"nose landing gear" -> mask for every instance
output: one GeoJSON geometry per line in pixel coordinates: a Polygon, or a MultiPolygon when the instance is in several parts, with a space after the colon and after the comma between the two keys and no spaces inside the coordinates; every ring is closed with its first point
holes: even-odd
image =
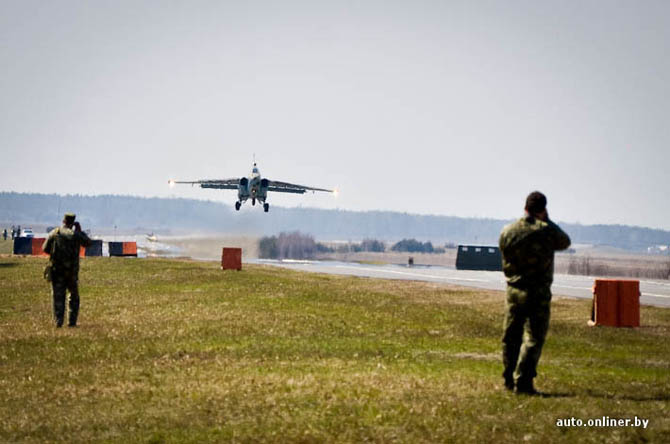
{"type": "Polygon", "coordinates": [[[235,208],[238,212],[239,211],[241,206],[241,202],[237,201],[235,204],[235,208]]]}

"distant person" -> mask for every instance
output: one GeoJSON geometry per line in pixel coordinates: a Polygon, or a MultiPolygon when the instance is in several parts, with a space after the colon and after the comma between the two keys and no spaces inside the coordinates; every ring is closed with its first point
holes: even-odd
{"type": "Polygon", "coordinates": [[[12,226],[11,233],[11,239],[14,240],[15,238],[15,228],[16,227],[12,226]]]}
{"type": "Polygon", "coordinates": [[[6,241],[8,236],[8,232],[6,228],[3,231],[3,240],[6,241]]]}
{"type": "Polygon", "coordinates": [[[535,191],[527,195],[524,217],[504,227],[500,236],[499,245],[502,253],[503,269],[507,282],[506,308],[502,344],[503,363],[504,369],[503,375],[506,388],[524,394],[537,394],[533,384],[536,373],[536,369],[549,326],[551,301],[552,295],[550,289],[553,280],[554,262],[554,251],[568,249],[571,242],[569,236],[550,220],[546,209],[547,199],[542,193],[535,191]]]}
{"type": "Polygon", "coordinates": [[[50,255],[50,268],[45,273],[45,277],[51,281],[52,287],[54,317],[57,328],[61,328],[64,322],[66,291],[70,291],[68,327],[76,327],[80,302],[78,287],[79,258],[80,246],[89,246],[92,240],[82,231],[79,223],[75,222],[76,214],[66,213],[61,227],[56,228],[51,231],[43,245],[43,250],[50,255]]]}
{"type": "Polygon", "coordinates": [[[21,227],[20,224],[17,228],[16,238],[17,236],[17,238],[21,237],[21,227]]]}

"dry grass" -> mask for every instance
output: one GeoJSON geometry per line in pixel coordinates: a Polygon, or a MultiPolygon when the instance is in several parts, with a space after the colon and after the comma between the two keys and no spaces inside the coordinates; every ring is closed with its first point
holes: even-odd
{"type": "Polygon", "coordinates": [[[587,254],[577,254],[575,255],[562,255],[557,263],[557,271],[562,273],[592,276],[600,276],[621,277],[665,280],[670,278],[670,257],[661,255],[600,255],[594,256],[587,254]]]}
{"type": "Polygon", "coordinates": [[[0,441],[153,442],[271,441],[276,442],[447,442],[538,441],[553,442],[667,442],[670,438],[670,344],[670,310],[643,306],[641,329],[588,328],[585,322],[590,309],[588,301],[556,300],[553,309],[552,328],[540,368],[539,387],[554,396],[545,398],[519,397],[501,390],[499,358],[503,295],[499,292],[448,287],[443,285],[308,274],[261,266],[246,266],[242,272],[222,272],[215,263],[150,259],[86,258],[82,265],[82,308],[80,329],[54,329],[50,322],[50,298],[46,283],[39,278],[45,259],[1,257],[0,270],[0,441]],[[556,428],[558,417],[598,418],[603,416],[650,419],[649,428],[556,428]]]}
{"type": "Polygon", "coordinates": [[[12,254],[13,252],[13,240],[12,240],[8,238],[8,240],[3,240],[1,236],[0,239],[0,254],[12,254]]]}

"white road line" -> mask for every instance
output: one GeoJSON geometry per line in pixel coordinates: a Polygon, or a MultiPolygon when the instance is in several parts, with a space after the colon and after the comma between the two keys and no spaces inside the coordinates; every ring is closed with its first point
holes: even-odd
{"type": "Polygon", "coordinates": [[[659,298],[663,298],[670,299],[670,295],[664,295],[649,293],[642,293],[641,296],[646,296],[659,298]]]}
{"type": "MultiPolygon", "coordinates": [[[[391,270],[380,268],[372,268],[357,266],[335,265],[330,268],[336,268],[356,271],[361,272],[361,276],[377,277],[373,274],[366,273],[376,273],[378,278],[380,274],[393,274],[427,280],[432,279],[456,282],[463,282],[482,283],[500,285],[500,289],[504,290],[505,284],[504,280],[492,279],[485,279],[458,277],[429,274],[405,271],[391,270]]],[[[593,289],[589,280],[586,287],[580,286],[560,285],[555,282],[552,287],[558,289],[569,289],[582,291],[591,295],[593,289]]],[[[647,293],[641,293],[641,297],[666,299],[670,299],[670,295],[665,294],[647,293]]],[[[302,268],[305,266],[316,266],[318,262],[310,263],[292,263],[283,265],[289,268],[302,268]]],[[[644,283],[648,285],[670,286],[669,284],[651,281],[640,281],[641,284],[644,283]]],[[[585,278],[562,275],[560,276],[569,281],[578,281],[585,278]]],[[[268,261],[267,264],[273,264],[268,261]]],[[[576,296],[579,297],[587,297],[585,296],[576,296]]],[[[276,265],[282,266],[280,263],[276,265]]]]}
{"type": "Polygon", "coordinates": [[[381,270],[369,268],[359,267],[346,266],[342,265],[337,265],[336,268],[340,268],[371,272],[382,273],[389,273],[409,276],[427,278],[450,280],[460,281],[481,282],[495,282],[487,280],[471,278],[460,278],[444,276],[432,275],[428,274],[414,273],[400,271],[388,270],[381,270]]]}
{"type": "Polygon", "coordinates": [[[585,290],[592,291],[592,287],[581,287],[562,285],[554,285],[556,284],[552,285],[552,288],[564,288],[581,290],[585,290]]]}
{"type": "Polygon", "coordinates": [[[670,286],[670,283],[661,282],[657,281],[641,280],[640,279],[640,284],[653,285],[666,286],[670,286]]]}

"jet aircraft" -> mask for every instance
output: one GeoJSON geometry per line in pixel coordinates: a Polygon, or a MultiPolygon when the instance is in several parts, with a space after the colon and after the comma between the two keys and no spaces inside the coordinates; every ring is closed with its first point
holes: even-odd
{"type": "Polygon", "coordinates": [[[268,191],[286,193],[303,194],[307,191],[315,192],[319,191],[337,194],[337,190],[333,190],[318,188],[278,181],[270,180],[266,178],[262,178],[256,163],[254,162],[251,175],[247,177],[237,178],[208,180],[188,181],[181,181],[169,180],[168,183],[172,188],[175,184],[183,184],[200,185],[201,188],[222,189],[238,189],[238,200],[235,204],[235,209],[239,211],[241,205],[250,198],[253,206],[258,201],[262,204],[265,212],[269,212],[269,203],[266,202],[268,191]]]}

